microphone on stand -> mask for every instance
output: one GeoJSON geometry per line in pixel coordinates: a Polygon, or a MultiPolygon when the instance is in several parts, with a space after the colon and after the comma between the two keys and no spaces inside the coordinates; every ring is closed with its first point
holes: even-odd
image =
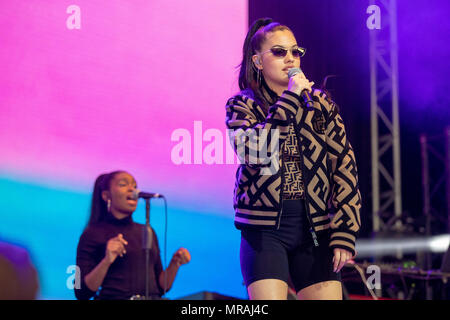
{"type": "MultiPolygon", "coordinates": [[[[157,193],[152,193],[142,192],[135,188],[132,193],[132,199],[137,200],[140,198],[144,199],[146,203],[146,222],[143,231],[142,243],[142,247],[145,252],[145,299],[148,300],[149,298],[149,285],[150,263],[150,251],[153,245],[153,231],[150,225],[150,200],[154,198],[163,198],[165,203],[166,221],[166,237],[167,235],[167,206],[165,197],[161,194],[157,193]]],[[[167,272],[164,275],[164,296],[167,289],[167,272]]],[[[164,251],[166,255],[166,251],[167,253],[166,246],[167,241],[165,237],[164,251]]],[[[166,261],[166,258],[163,259],[166,261]]]]}
{"type": "Polygon", "coordinates": [[[137,189],[136,188],[133,192],[132,197],[135,201],[136,200],[139,198],[146,199],[158,198],[162,198],[164,196],[158,193],[152,193],[142,192],[137,189]]]}
{"type": "Polygon", "coordinates": [[[142,247],[145,252],[145,299],[148,300],[149,298],[149,277],[148,277],[150,270],[150,251],[153,245],[153,232],[150,226],[150,199],[155,198],[163,198],[163,196],[157,193],[152,193],[142,192],[137,189],[134,189],[131,197],[135,200],[141,198],[146,200],[146,221],[143,232],[142,243],[142,247]]]}
{"type": "MultiPolygon", "coordinates": [[[[301,93],[300,95],[303,99],[306,107],[308,110],[312,110],[314,109],[313,105],[313,101],[309,92],[307,91],[309,90],[304,89],[301,93]]],[[[288,77],[289,79],[296,75],[297,74],[303,74],[303,71],[299,68],[290,68],[288,72],[288,77]]]]}

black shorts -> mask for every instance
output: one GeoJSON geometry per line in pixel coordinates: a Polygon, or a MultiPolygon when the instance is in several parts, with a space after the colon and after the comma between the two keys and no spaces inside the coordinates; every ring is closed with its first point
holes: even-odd
{"type": "Polygon", "coordinates": [[[326,232],[318,237],[319,246],[315,248],[310,229],[309,223],[307,219],[304,200],[284,200],[280,226],[279,230],[241,230],[241,237],[240,256],[242,276],[247,287],[254,281],[265,279],[279,279],[289,284],[290,278],[296,292],[315,283],[333,280],[341,281],[341,274],[333,272],[333,253],[329,246],[329,232],[326,232]]]}

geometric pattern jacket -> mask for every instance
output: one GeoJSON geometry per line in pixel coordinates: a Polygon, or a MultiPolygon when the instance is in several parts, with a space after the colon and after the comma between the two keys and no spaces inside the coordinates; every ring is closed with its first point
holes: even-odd
{"type": "Polygon", "coordinates": [[[237,170],[234,191],[235,226],[239,229],[278,229],[282,213],[283,168],[280,155],[285,140],[288,134],[290,124],[293,123],[297,136],[305,194],[306,211],[315,245],[318,245],[317,235],[330,234],[329,248],[343,248],[355,255],[355,242],[361,226],[360,212],[361,206],[361,196],[359,188],[356,162],[352,147],[346,136],[343,120],[339,114],[337,105],[321,91],[315,88],[311,94],[315,106],[310,110],[305,107],[300,96],[286,89],[277,100],[270,100],[270,95],[263,89],[264,98],[273,102],[266,112],[257,102],[251,89],[242,91],[228,100],[226,106],[226,124],[232,145],[241,163],[237,170]]]}

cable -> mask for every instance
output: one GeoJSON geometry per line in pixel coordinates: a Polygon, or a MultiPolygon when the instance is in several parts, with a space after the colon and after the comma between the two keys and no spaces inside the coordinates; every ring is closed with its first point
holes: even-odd
{"type": "Polygon", "coordinates": [[[362,268],[355,264],[352,264],[355,269],[357,270],[361,277],[363,281],[370,293],[374,300],[378,300],[378,298],[374,293],[372,289],[368,286],[367,280],[362,269],[362,268]]]}
{"type": "Polygon", "coordinates": [[[165,268],[164,277],[164,290],[163,297],[165,297],[167,290],[167,245],[167,229],[168,221],[167,206],[167,202],[165,197],[164,196],[160,196],[162,197],[164,201],[165,211],[165,222],[164,241],[164,264],[165,268]]]}

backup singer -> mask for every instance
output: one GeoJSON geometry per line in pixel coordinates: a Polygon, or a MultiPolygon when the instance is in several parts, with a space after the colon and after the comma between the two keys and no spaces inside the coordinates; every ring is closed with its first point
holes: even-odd
{"type": "MultiPolygon", "coordinates": [[[[88,224],[81,236],[78,244],[76,261],[81,273],[81,289],[75,289],[76,299],[110,299],[114,300],[125,299],[138,299],[145,296],[145,273],[146,267],[145,252],[142,248],[144,225],[135,223],[132,218],[132,214],[136,210],[137,202],[132,196],[136,187],[136,181],[129,173],[122,171],[115,171],[108,174],[102,174],[96,180],[92,197],[91,214],[88,224]]],[[[190,261],[190,254],[186,249],[180,248],[173,256],[167,269],[163,270],[158,242],[153,229],[153,244],[150,252],[149,293],[151,299],[160,299],[164,291],[170,289],[180,266],[190,261]]]]}
{"type": "Polygon", "coordinates": [[[242,273],[250,299],[287,299],[288,283],[291,278],[299,299],[342,299],[340,271],[346,262],[355,256],[355,242],[361,224],[360,213],[361,202],[355,158],[336,104],[322,91],[312,88],[313,84],[301,73],[288,78],[289,69],[299,67],[306,50],[299,46],[293,33],[288,27],[266,18],[255,21],[248,31],[243,48],[243,59],[240,67],[239,82],[240,92],[228,100],[226,107],[226,122],[235,151],[242,160],[237,172],[234,194],[235,226],[241,230],[240,260],[242,273]],[[301,96],[302,90],[308,90],[314,102],[313,108],[307,108],[301,96]],[[261,158],[261,150],[266,150],[271,162],[261,158]],[[270,130],[279,132],[278,138],[271,137],[270,130]],[[278,168],[267,171],[273,164],[274,157],[278,168]]]}

